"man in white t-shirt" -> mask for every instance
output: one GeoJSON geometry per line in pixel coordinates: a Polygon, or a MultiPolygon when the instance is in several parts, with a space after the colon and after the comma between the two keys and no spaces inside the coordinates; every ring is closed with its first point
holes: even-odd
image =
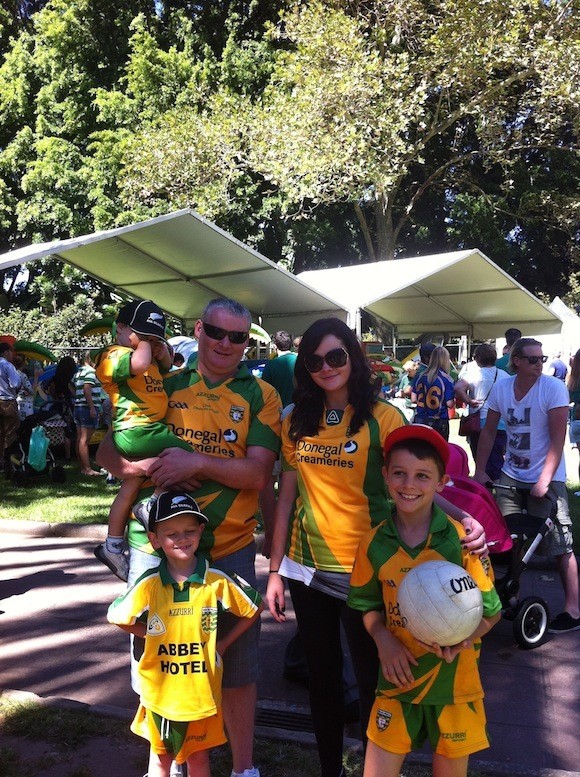
{"type": "MultiPolygon", "coordinates": [[[[515,374],[512,378],[495,383],[489,397],[486,423],[481,432],[477,454],[475,479],[484,484],[488,480],[485,465],[494,440],[500,417],[505,420],[507,435],[507,449],[499,484],[531,489],[530,512],[537,515],[546,515],[542,499],[549,491],[556,497],[558,507],[553,530],[545,537],[549,550],[556,559],[565,594],[564,610],[548,625],[550,633],[563,633],[580,629],[578,566],[573,550],[573,541],[565,481],[566,477],[563,449],[565,439],[569,400],[567,387],[556,378],[542,374],[542,366],[548,358],[543,355],[541,343],[531,338],[521,338],[514,345],[511,352],[511,365],[515,374]]],[[[521,511],[522,497],[516,493],[499,491],[497,501],[504,517],[521,511]]]]}

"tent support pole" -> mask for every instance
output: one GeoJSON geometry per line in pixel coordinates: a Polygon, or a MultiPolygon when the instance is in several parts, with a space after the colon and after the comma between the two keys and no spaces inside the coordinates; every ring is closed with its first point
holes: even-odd
{"type": "Polygon", "coordinates": [[[349,310],[348,317],[348,326],[353,329],[358,339],[361,340],[362,336],[362,324],[361,309],[359,308],[349,310]]]}

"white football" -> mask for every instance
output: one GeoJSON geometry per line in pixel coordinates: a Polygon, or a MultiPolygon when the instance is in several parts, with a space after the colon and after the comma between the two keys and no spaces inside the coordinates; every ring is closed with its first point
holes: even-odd
{"type": "Polygon", "coordinates": [[[406,574],[399,588],[398,599],[401,615],[406,619],[406,626],[415,638],[428,644],[436,643],[442,646],[456,645],[471,635],[481,620],[483,612],[482,595],[475,581],[462,567],[444,560],[437,560],[423,563],[412,569],[406,574]]]}

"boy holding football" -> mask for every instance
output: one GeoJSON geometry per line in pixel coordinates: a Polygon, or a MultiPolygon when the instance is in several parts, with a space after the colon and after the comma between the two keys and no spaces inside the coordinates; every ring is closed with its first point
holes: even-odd
{"type": "Polygon", "coordinates": [[[501,604],[490,577],[489,560],[467,553],[460,544],[466,530],[434,504],[434,495],[442,491],[448,479],[445,470],[449,457],[448,443],[428,426],[408,425],[389,434],[384,446],[385,462],[383,473],[394,507],[392,519],[385,520],[362,538],[352,574],[348,605],[364,612],[364,624],[376,643],[381,667],[375,701],[367,729],[368,743],[365,760],[364,777],[397,777],[407,753],[422,746],[428,737],[433,749],[433,772],[436,777],[466,777],[469,754],[488,747],[482,688],[477,666],[482,637],[500,618],[501,604]],[[484,617],[469,638],[453,646],[428,645],[417,641],[407,628],[398,604],[398,588],[408,570],[427,561],[444,559],[463,567],[472,577],[482,592],[484,617]]]}

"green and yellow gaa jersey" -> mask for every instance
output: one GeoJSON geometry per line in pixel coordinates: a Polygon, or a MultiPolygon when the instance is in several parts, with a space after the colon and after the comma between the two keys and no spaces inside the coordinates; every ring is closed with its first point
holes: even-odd
{"type": "MultiPolygon", "coordinates": [[[[281,402],[275,388],[251,375],[246,365],[242,364],[235,376],[217,385],[210,384],[192,367],[166,375],[164,384],[169,400],[165,422],[169,430],[192,446],[194,450],[224,459],[224,466],[230,459],[245,458],[248,447],[259,446],[278,453],[280,445],[280,426],[281,402]]],[[[228,487],[216,481],[206,480],[192,494],[209,521],[202,536],[199,551],[214,560],[235,552],[251,543],[257,523],[255,516],[258,506],[258,489],[237,489],[228,487]]],[[[132,546],[150,551],[145,533],[138,521],[130,520],[129,525],[129,541],[132,546]]]]}
{"type": "Polygon", "coordinates": [[[347,573],[351,571],[356,548],[364,533],[384,519],[388,511],[387,493],[381,470],[383,462],[383,443],[390,432],[406,423],[402,414],[390,403],[380,400],[374,405],[372,417],[366,421],[355,435],[350,435],[349,426],[353,411],[350,405],[344,411],[326,410],[318,435],[305,437],[293,442],[289,436],[291,414],[285,417],[282,426],[282,466],[284,470],[296,470],[299,490],[294,518],[292,522],[287,553],[289,558],[306,566],[330,572],[347,573]]]}
{"type": "Polygon", "coordinates": [[[96,374],[111,401],[113,409],[112,426],[114,431],[123,430],[145,426],[164,419],[167,409],[167,396],[164,389],[162,376],[156,364],[150,365],[144,374],[132,376],[130,364],[133,349],[114,344],[101,351],[96,358],[96,374]]]}
{"type": "Polygon", "coordinates": [[[141,682],[141,705],[172,721],[192,721],[215,715],[221,700],[222,661],[216,652],[217,625],[220,612],[228,610],[239,618],[249,618],[255,615],[261,600],[259,594],[242,579],[211,568],[206,560],[199,558],[193,575],[183,583],[174,582],[163,559],[157,568],[146,571],[128,591],[119,597],[110,605],[107,615],[109,622],[120,625],[133,625],[143,613],[148,614],[144,653],[139,663],[141,682]]]}
{"type": "Polygon", "coordinates": [[[484,616],[492,616],[501,610],[501,603],[492,582],[489,561],[470,554],[462,549],[461,538],[466,535],[462,525],[449,517],[435,505],[428,536],[424,543],[414,548],[407,547],[401,539],[393,521],[389,518],[364,536],[358,549],[352,574],[348,605],[364,612],[384,609],[387,627],[412,653],[418,661],[418,666],[409,665],[415,679],[411,686],[402,689],[387,681],[379,670],[377,694],[416,704],[430,704],[441,705],[467,702],[484,697],[477,667],[482,641],[476,641],[472,649],[465,649],[449,664],[422,648],[408,630],[398,604],[398,589],[406,573],[412,568],[427,561],[444,559],[463,567],[472,577],[482,592],[484,616]]]}

